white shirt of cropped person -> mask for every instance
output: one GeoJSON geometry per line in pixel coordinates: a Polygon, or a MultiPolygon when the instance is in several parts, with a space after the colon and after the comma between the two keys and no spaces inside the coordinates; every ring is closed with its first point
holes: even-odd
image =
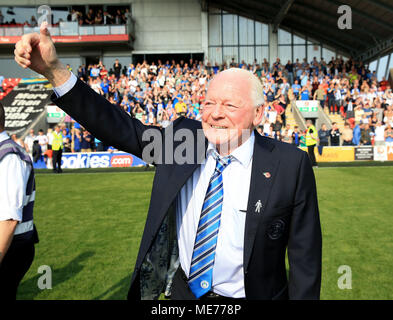
{"type": "Polygon", "coordinates": [[[133,79],[128,82],[128,83],[130,90],[131,93],[134,94],[136,90],[137,85],[138,87],[138,82],[134,79],[133,79]]]}
{"type": "Polygon", "coordinates": [[[48,131],[46,135],[48,139],[48,144],[51,145],[52,145],[54,137],[53,138],[53,134],[52,130],[51,132],[48,131]]]}
{"type": "Polygon", "coordinates": [[[378,125],[376,126],[375,127],[375,141],[385,141],[385,135],[384,137],[385,130],[385,126],[383,125],[378,125]]]}
{"type": "MultiPolygon", "coordinates": [[[[23,162],[17,154],[7,154],[0,162],[0,202],[1,206],[0,215],[0,221],[11,220],[22,221],[23,213],[23,208],[27,203],[29,201],[34,200],[35,192],[29,197],[26,196],[26,188],[30,173],[30,168],[24,160],[23,162]]],[[[0,142],[7,140],[10,136],[4,131],[0,133],[0,142]]]]}
{"type": "MultiPolygon", "coordinates": [[[[220,295],[235,298],[245,298],[243,263],[244,237],[246,214],[251,176],[252,160],[255,137],[253,131],[249,138],[230,154],[235,158],[225,169],[222,174],[224,195],[219,234],[218,235],[213,273],[212,291],[220,295]]],[[[215,169],[216,162],[212,154],[214,147],[210,142],[207,151],[207,158],[194,172],[181,189],[176,199],[176,214],[177,230],[180,264],[184,272],[188,277],[190,267],[197,228],[202,207],[210,179],[215,169]]],[[[72,73],[70,79],[62,85],[53,89],[56,95],[61,97],[73,88],[77,80],[72,73]]]]}
{"type": "Polygon", "coordinates": [[[35,139],[36,141],[36,137],[34,134],[33,136],[29,134],[29,135],[26,136],[24,140],[24,144],[27,146],[28,150],[28,151],[31,155],[33,151],[33,146],[35,139]]]}
{"type": "Polygon", "coordinates": [[[275,123],[277,117],[277,113],[278,114],[276,110],[272,108],[272,109],[268,111],[268,118],[270,123],[275,123]]]}
{"type": "Polygon", "coordinates": [[[40,133],[37,137],[37,139],[39,143],[41,148],[41,152],[44,153],[47,151],[47,146],[49,142],[49,140],[47,136],[43,134],[41,136],[40,133]]]}
{"type": "Polygon", "coordinates": [[[270,131],[271,123],[267,121],[263,124],[263,132],[265,135],[269,135],[270,131]]]}

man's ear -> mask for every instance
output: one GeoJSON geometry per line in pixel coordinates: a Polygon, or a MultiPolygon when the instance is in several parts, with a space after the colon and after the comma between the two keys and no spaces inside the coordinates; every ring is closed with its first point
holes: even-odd
{"type": "Polygon", "coordinates": [[[254,127],[256,127],[261,123],[264,111],[264,105],[260,105],[256,107],[255,116],[253,122],[254,127]]]}

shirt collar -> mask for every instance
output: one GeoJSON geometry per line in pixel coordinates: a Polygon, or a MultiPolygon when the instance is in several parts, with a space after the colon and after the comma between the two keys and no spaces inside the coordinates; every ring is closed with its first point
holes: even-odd
{"type": "Polygon", "coordinates": [[[0,142],[2,142],[10,138],[7,133],[8,132],[4,131],[0,133],[0,142]]]}
{"type": "MultiPolygon", "coordinates": [[[[254,145],[255,137],[254,132],[253,130],[250,136],[247,140],[234,150],[232,151],[231,155],[238,161],[246,168],[249,164],[252,158],[253,154],[254,145]]],[[[213,156],[213,151],[217,151],[215,145],[210,142],[208,144],[207,152],[207,156],[213,156]]]]}

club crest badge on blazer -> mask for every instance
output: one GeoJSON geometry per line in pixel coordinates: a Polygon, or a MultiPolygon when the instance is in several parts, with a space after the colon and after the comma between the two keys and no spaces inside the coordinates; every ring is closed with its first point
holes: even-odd
{"type": "Polygon", "coordinates": [[[283,220],[279,219],[270,224],[270,225],[268,228],[267,232],[270,239],[275,240],[279,239],[283,234],[285,229],[285,223],[283,220]]]}

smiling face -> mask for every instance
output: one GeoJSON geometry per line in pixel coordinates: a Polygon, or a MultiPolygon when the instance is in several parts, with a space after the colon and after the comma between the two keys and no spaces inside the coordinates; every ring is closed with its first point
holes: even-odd
{"type": "Polygon", "coordinates": [[[205,135],[209,142],[215,145],[219,153],[222,155],[228,154],[243,143],[249,136],[252,131],[261,121],[263,113],[263,106],[256,107],[256,103],[252,96],[253,88],[251,77],[255,77],[250,72],[238,69],[233,70],[229,70],[218,74],[210,83],[203,107],[202,118],[202,125],[205,135]]]}

